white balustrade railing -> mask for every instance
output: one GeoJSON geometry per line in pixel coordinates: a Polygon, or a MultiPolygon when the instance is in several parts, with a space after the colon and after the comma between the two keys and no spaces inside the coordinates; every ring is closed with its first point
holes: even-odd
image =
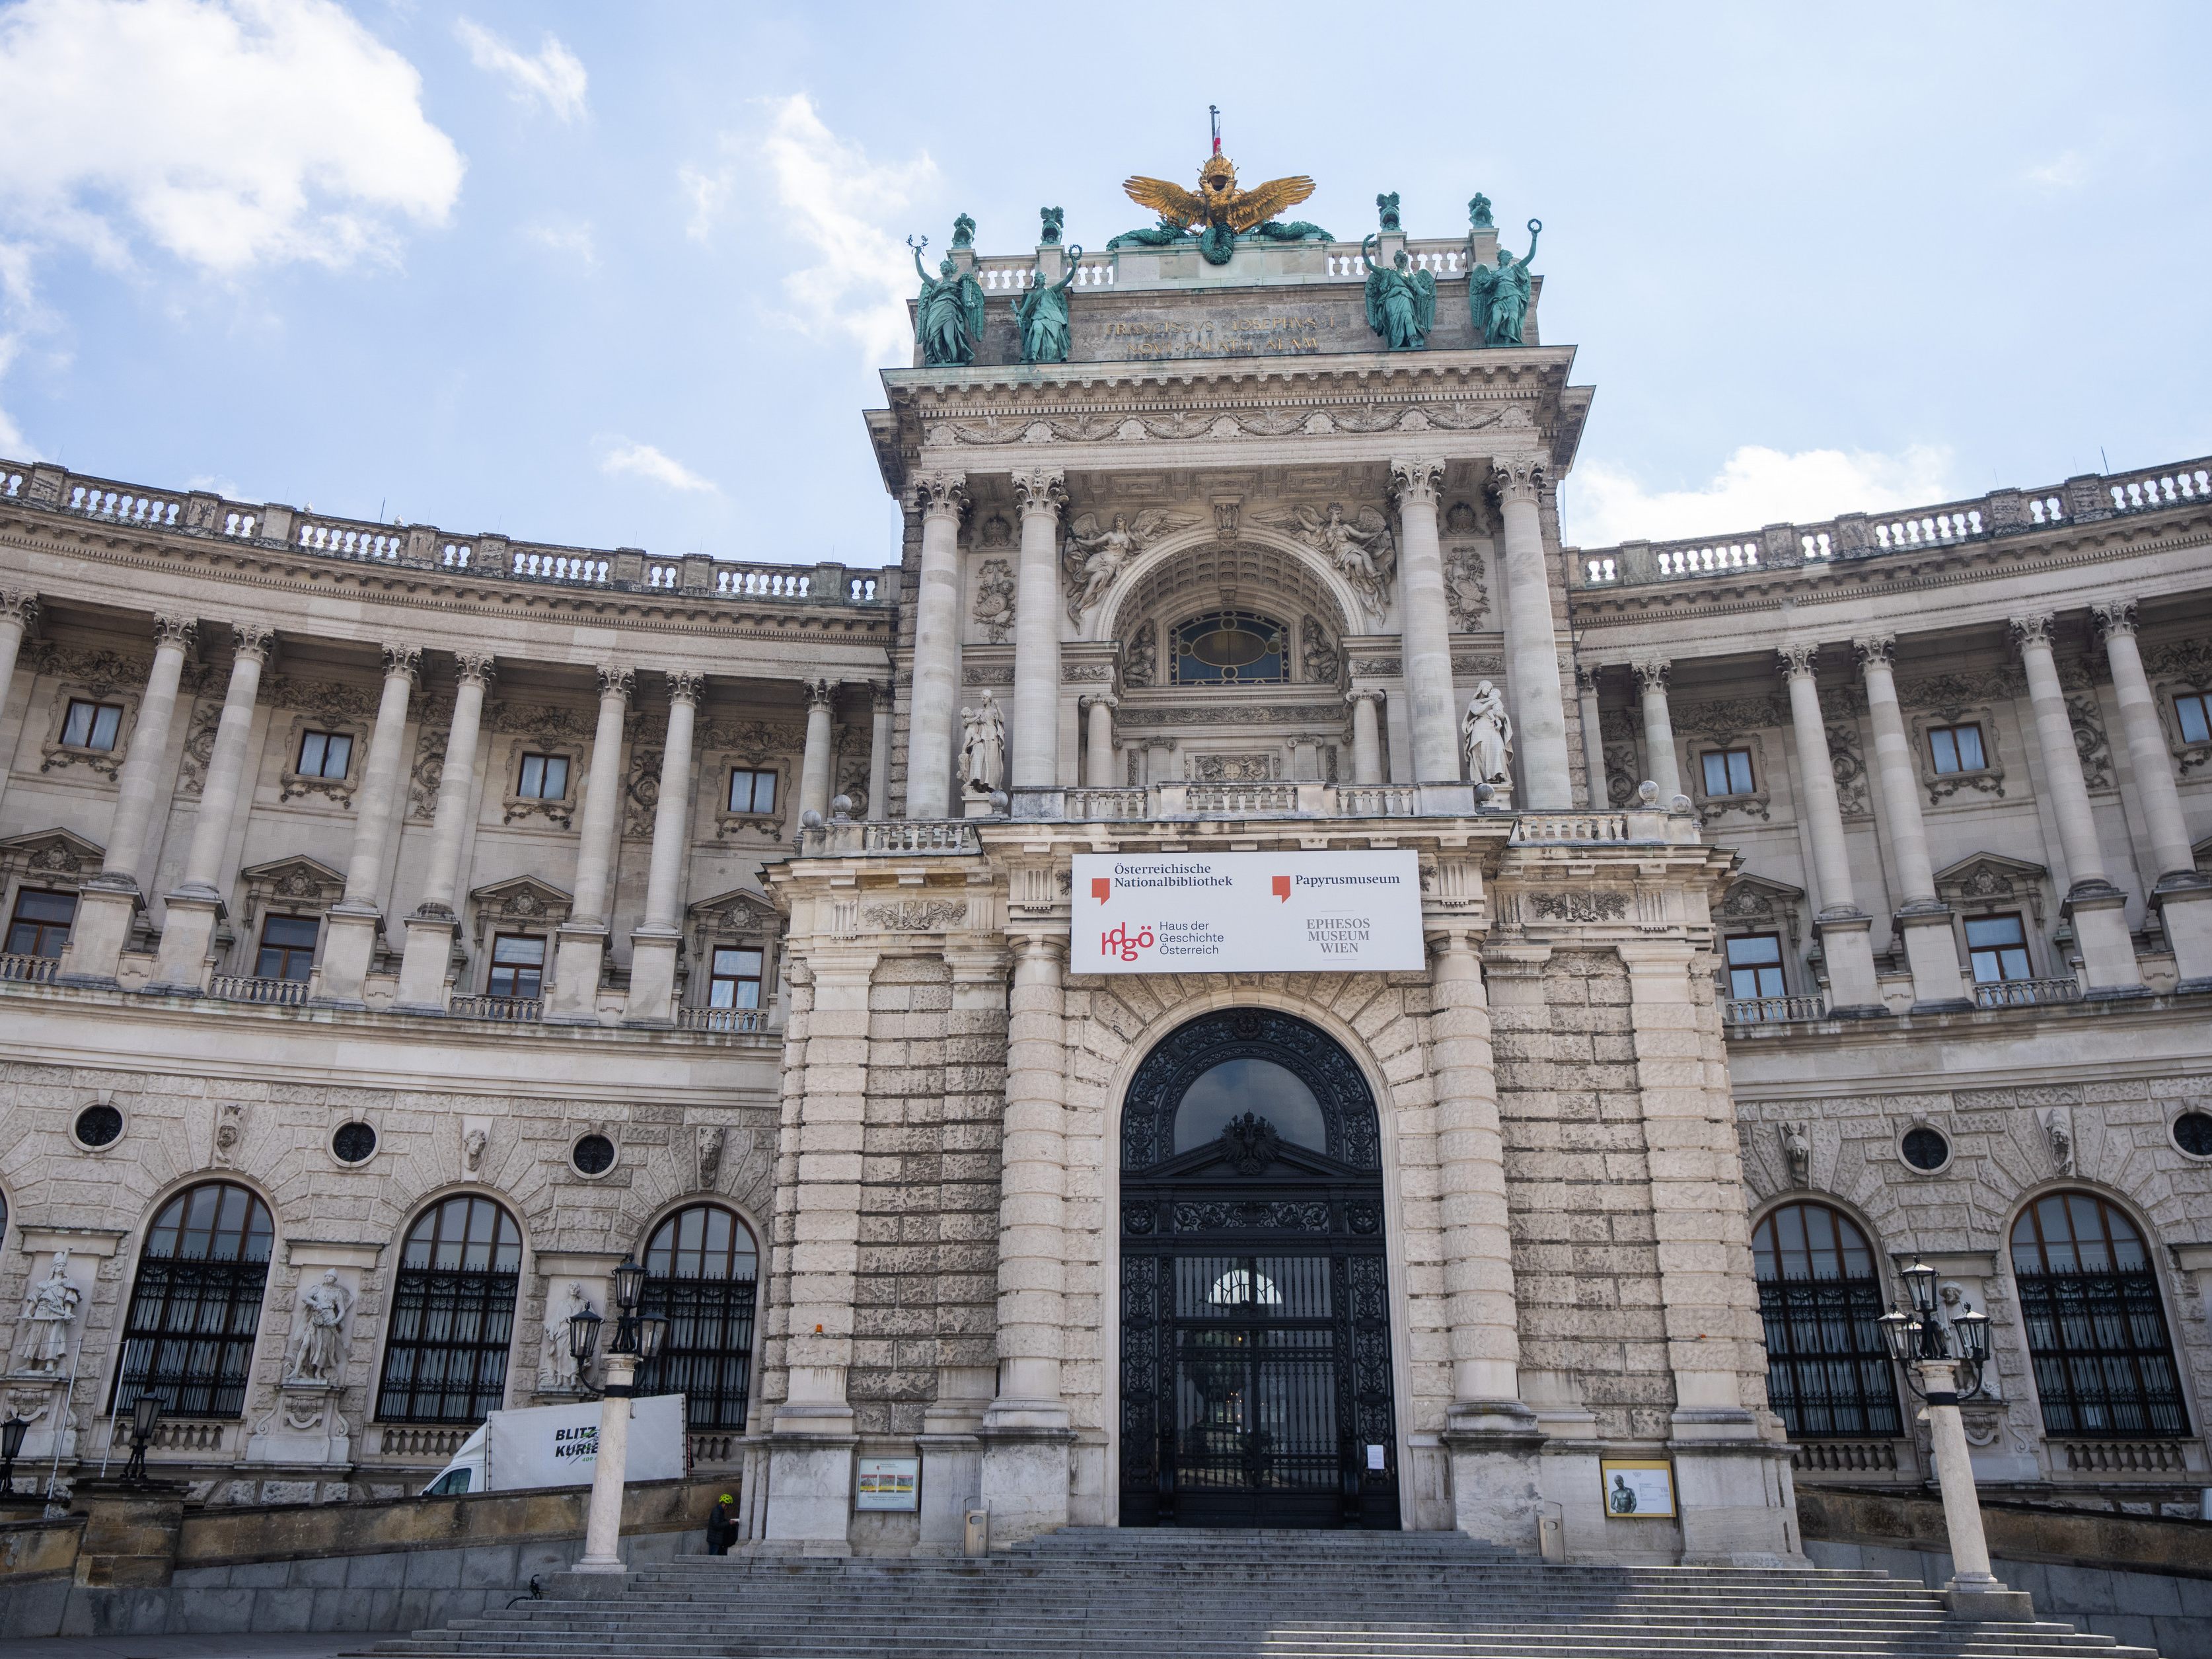
{"type": "Polygon", "coordinates": [[[0,981],[29,983],[52,983],[59,966],[59,957],[27,955],[0,955],[0,981]]]}
{"type": "Polygon", "coordinates": [[[1297,810],[1297,788],[1295,783],[1256,783],[1243,784],[1200,782],[1184,786],[1184,811],[1193,813],[1214,814],[1282,813],[1297,810]]]}
{"type": "Polygon", "coordinates": [[[1609,556],[1599,556],[1586,559],[1587,585],[1593,586],[1609,584],[1618,580],[1616,560],[1609,556]]]}
{"type": "Polygon", "coordinates": [[[764,1012],[761,1009],[706,1008],[678,1008],[675,1024],[678,1029],[715,1033],[757,1033],[763,1029],[764,1012]]]}
{"type": "Polygon", "coordinates": [[[1976,1006],[1986,1009],[2076,1002],[2083,1000],[2083,989],[2079,978],[2068,976],[2012,980],[1978,983],[1973,987],[1976,1006]]]}
{"type": "Polygon", "coordinates": [[[259,521],[259,515],[250,512],[233,510],[226,513],[223,521],[222,533],[227,537],[250,541],[254,539],[259,521]]]}
{"type": "Polygon", "coordinates": [[[456,995],[450,1000],[447,1011],[452,1016],[514,1023],[536,1023],[542,1018],[543,1000],[480,995],[456,995]]]}
{"type": "Polygon", "coordinates": [[[974,854],[981,851],[980,839],[973,827],[963,822],[927,820],[868,821],[856,826],[849,824],[825,826],[823,833],[834,842],[850,839],[849,831],[858,829],[859,851],[867,854],[974,854]]]}
{"type": "Polygon", "coordinates": [[[145,528],[167,528],[176,526],[183,512],[181,499],[140,492],[129,486],[106,485],[87,481],[70,484],[64,510],[104,521],[145,528]]]}
{"type": "Polygon", "coordinates": [[[1755,541],[1698,546],[1663,548],[1654,550],[1655,567],[1661,575],[1677,576],[1753,568],[1760,564],[1760,544],[1755,541]]]}
{"type": "Polygon", "coordinates": [[[233,1002],[287,1006],[304,1006],[309,988],[307,981],[248,976],[216,975],[211,979],[209,995],[218,1000],[233,1002]]]}
{"type": "Polygon", "coordinates": [[[19,496],[25,480],[25,475],[21,469],[4,463],[0,463],[0,499],[13,499],[19,496]]]}
{"type": "Polygon", "coordinates": [[[2115,511],[2124,513],[2166,508],[2186,501],[2201,501],[2212,495],[2212,471],[2202,468],[2157,476],[2134,478],[2110,485],[2109,491],[2115,511]]]}
{"type": "Polygon", "coordinates": [[[525,579],[588,586],[604,585],[609,580],[610,561],[592,555],[518,549],[511,554],[510,574],[525,579]]]}
{"type": "Polygon", "coordinates": [[[1778,996],[1723,1000],[1722,1012],[1724,1023],[1729,1025],[1756,1025],[1802,1023],[1820,1020],[1826,1017],[1821,998],[1816,996],[1778,996]]]}
{"type": "Polygon", "coordinates": [[[731,596],[803,599],[810,596],[811,573],[784,568],[734,565],[718,567],[715,574],[715,592],[731,596]]]}
{"type": "Polygon", "coordinates": [[[1830,533],[1824,531],[1803,534],[1801,538],[1801,555],[1808,562],[1826,560],[1832,556],[1832,544],[1830,533]]]}
{"type": "Polygon", "coordinates": [[[301,520],[295,525],[294,544],[304,550],[334,556],[397,562],[405,549],[405,534],[378,526],[366,526],[320,520],[301,520]]]}
{"type": "Polygon", "coordinates": [[[1379,786],[1338,785],[1334,791],[1337,814],[1347,817],[1408,817],[1416,815],[1419,809],[1419,791],[1410,786],[1379,786]]]}
{"type": "Polygon", "coordinates": [[[1064,817],[1075,821],[1121,821],[1141,820],[1150,817],[1150,792],[1143,787],[1107,787],[1068,789],[1064,793],[1064,817]]]}
{"type": "Polygon", "coordinates": [[[2029,499],[2027,507],[2032,524],[2039,526],[2057,524],[2065,517],[2063,503],[2057,495],[2038,496],[2029,499]]]}
{"type": "Polygon", "coordinates": [[[848,579],[848,599],[855,602],[873,602],[878,596],[878,579],[872,576],[855,576],[848,579]]]}
{"type": "Polygon", "coordinates": [[[645,577],[647,587],[657,590],[675,590],[682,586],[682,565],[649,562],[645,568],[645,577]]]}
{"type": "Polygon", "coordinates": [[[1916,517],[1877,522],[1872,526],[1875,544],[1885,550],[1953,544],[1982,535],[1982,517],[1978,509],[1940,512],[1916,517]]]}
{"type": "Polygon", "coordinates": [[[1630,840],[1626,815],[1620,812],[1524,812],[1517,817],[1510,840],[1516,844],[1626,843],[1630,840]]]}
{"type": "Polygon", "coordinates": [[[442,544],[440,558],[441,564],[446,568],[465,569],[471,567],[473,556],[473,547],[468,543],[450,541],[442,544]]]}

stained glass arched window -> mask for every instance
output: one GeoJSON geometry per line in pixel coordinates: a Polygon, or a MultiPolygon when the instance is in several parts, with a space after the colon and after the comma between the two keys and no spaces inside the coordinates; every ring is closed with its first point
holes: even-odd
{"type": "Polygon", "coordinates": [[[1794,1438],[1893,1437],[1903,1433],[1894,1382],[1878,1326],[1884,1302],[1875,1256],[1863,1231],[1847,1216],[1823,1203],[1800,1201],[1780,1206],[1762,1220],[1753,1232],[1754,1267],[1766,1337],[1769,1401],[1794,1438]]]}
{"type": "Polygon", "coordinates": [[[447,1198],[422,1212],[408,1231],[394,1278],[391,1320],[377,1409],[381,1421],[476,1424],[503,1404],[520,1274],[521,1244],[519,1225],[507,1209],[488,1196],[464,1194],[447,1198]]]}
{"type": "Polygon", "coordinates": [[[730,1209],[703,1201],[687,1206],[665,1219],[651,1234],[643,1260],[648,1274],[640,1312],[671,1322],[660,1355],[641,1370],[638,1390],[644,1394],[684,1393],[690,1427],[743,1431],[747,1413],[757,1281],[757,1250],[752,1234],[730,1209]]]}
{"type": "Polygon", "coordinates": [[[240,1416],[265,1290],[274,1233],[270,1212],[257,1194],[240,1183],[220,1180],[201,1182],[176,1194],[159,1209],[146,1232],[123,1334],[123,1351],[110,1408],[126,1412],[143,1393],[161,1395],[166,1415],[175,1418],[236,1418],[240,1416]]]}
{"type": "Polygon", "coordinates": [[[2186,1435],[2188,1420],[2156,1277],[2142,1233],[2118,1207],[2094,1194],[2073,1191],[2048,1194],[2025,1207],[2010,1235],[2012,1261],[2046,1433],[2088,1437],[2186,1435]]]}

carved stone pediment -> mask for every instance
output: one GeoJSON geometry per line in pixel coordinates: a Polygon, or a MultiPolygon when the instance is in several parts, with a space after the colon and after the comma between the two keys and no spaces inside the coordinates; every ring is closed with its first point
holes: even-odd
{"type": "Polygon", "coordinates": [[[104,848],[66,829],[56,828],[0,840],[0,884],[18,875],[30,885],[73,890],[84,878],[98,872],[104,860],[104,848]]]}
{"type": "Polygon", "coordinates": [[[240,922],[239,942],[246,959],[240,971],[250,971],[262,916],[267,912],[295,915],[323,915],[343,897],[346,881],[343,872],[312,857],[295,854],[241,870],[239,878],[246,894],[240,922]]]}
{"type": "Polygon", "coordinates": [[[1967,911],[2016,903],[2027,905],[2036,927],[2042,926],[2049,873],[2045,866],[1992,852],[1976,853],[1934,872],[1937,896],[1953,907],[1967,911]]]}
{"type": "Polygon", "coordinates": [[[549,932],[567,921],[573,908],[573,895],[533,875],[522,875],[471,890],[468,901],[473,915],[473,937],[479,946],[483,942],[488,925],[498,928],[523,928],[549,932]]]}
{"type": "Polygon", "coordinates": [[[737,888],[692,903],[686,908],[686,940],[692,960],[712,966],[712,952],[717,945],[760,950],[763,953],[763,986],[774,987],[776,971],[775,951],[785,921],[772,902],[755,890],[737,888]]]}
{"type": "Polygon", "coordinates": [[[1769,929],[1785,935],[1793,951],[1797,944],[1805,893],[1802,888],[1767,878],[1747,873],[1738,875],[1729,884],[1719,903],[1713,908],[1714,921],[1723,927],[1769,929]]]}

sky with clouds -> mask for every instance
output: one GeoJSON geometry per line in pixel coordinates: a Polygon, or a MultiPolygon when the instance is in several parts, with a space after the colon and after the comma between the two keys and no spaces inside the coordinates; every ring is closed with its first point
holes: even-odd
{"type": "Polygon", "coordinates": [[[869,564],[891,557],[896,516],[882,493],[859,412],[882,399],[877,369],[906,357],[907,237],[972,212],[985,252],[1031,246],[1041,204],[1065,207],[1069,240],[1092,245],[1150,219],[1117,186],[1133,171],[1182,179],[1205,155],[1208,102],[1246,179],[1310,172],[1321,190],[1300,212],[1348,237],[1371,228],[1377,191],[1398,190],[1413,235],[1457,234],[1474,190],[1493,197],[1501,226],[1542,217],[1543,338],[1578,346],[1575,378],[1598,387],[1577,469],[1562,489],[1571,540],[1703,534],[2159,463],[2212,452],[2212,309],[2203,302],[2212,221],[2198,206],[2212,143],[2202,84],[2212,17],[2204,6],[1618,7],[1386,13],[1336,3],[1012,7],[560,3],[556,0],[0,0],[0,453],[127,480],[574,544],[869,564]]]}

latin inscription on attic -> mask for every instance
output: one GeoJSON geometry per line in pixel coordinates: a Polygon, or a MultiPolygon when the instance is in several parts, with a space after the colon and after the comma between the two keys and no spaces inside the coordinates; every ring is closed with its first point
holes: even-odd
{"type": "Polygon", "coordinates": [[[1120,319],[1100,324],[1097,333],[1110,354],[1139,360],[1261,355],[1314,355],[1322,351],[1324,320],[1319,314],[1273,314],[1188,322],[1147,319],[1120,319]]]}

